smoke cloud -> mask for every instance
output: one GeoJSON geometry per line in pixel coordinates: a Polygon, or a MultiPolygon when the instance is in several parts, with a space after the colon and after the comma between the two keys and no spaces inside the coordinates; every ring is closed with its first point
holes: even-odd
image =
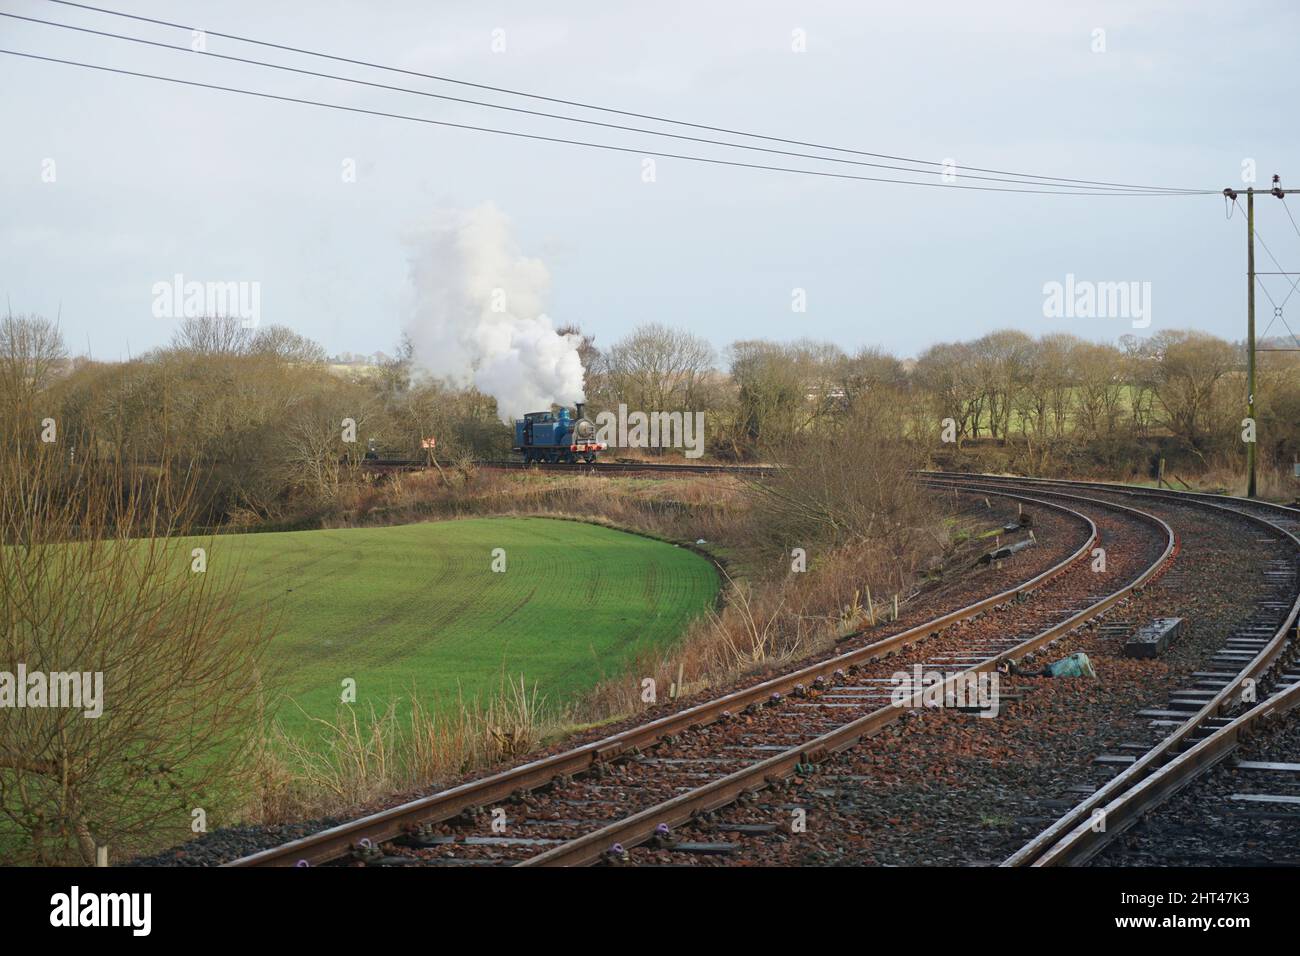
{"type": "Polygon", "coordinates": [[[528,412],[548,409],[552,403],[567,405],[583,400],[583,373],[576,336],[559,334],[542,310],[551,279],[542,261],[521,255],[513,239],[508,219],[493,203],[466,210],[441,210],[434,215],[432,226],[413,239],[410,263],[412,299],[406,327],[414,348],[414,360],[421,369],[460,386],[471,384],[496,399],[500,416],[507,422],[528,412]]]}

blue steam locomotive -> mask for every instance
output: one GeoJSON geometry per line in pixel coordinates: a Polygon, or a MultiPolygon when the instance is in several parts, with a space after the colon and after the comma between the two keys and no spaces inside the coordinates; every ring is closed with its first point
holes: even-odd
{"type": "Polygon", "coordinates": [[[574,463],[581,459],[592,464],[598,453],[606,448],[605,443],[596,440],[596,425],[584,416],[584,403],[577,403],[572,417],[568,408],[561,408],[556,412],[547,411],[527,413],[524,418],[515,420],[514,452],[521,454],[525,463],[541,462],[552,463],[574,463]]]}

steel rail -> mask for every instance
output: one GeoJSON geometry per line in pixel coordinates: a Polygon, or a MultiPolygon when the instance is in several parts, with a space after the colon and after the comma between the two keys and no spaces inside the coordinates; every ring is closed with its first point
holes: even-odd
{"type": "MultiPolygon", "coordinates": [[[[625,848],[648,840],[660,825],[671,827],[688,821],[693,815],[729,804],[746,791],[756,791],[796,771],[800,765],[811,764],[848,748],[901,718],[910,708],[891,705],[876,710],[827,733],[743,769],[562,844],[517,864],[521,866],[572,866],[593,863],[615,844],[625,848]]],[[[1174,552],[1177,538],[1169,525],[1151,514],[1111,502],[1074,496],[1076,500],[1127,513],[1153,525],[1164,532],[1167,540],[1160,556],[1129,583],[1033,637],[948,677],[942,685],[944,696],[970,675],[995,669],[1001,663],[1025,655],[1053,641],[1122,600],[1157,575],[1174,552]]],[[[916,692],[911,704],[919,705],[924,693],[936,693],[935,688],[916,692]]],[[[1041,505],[1049,502],[1025,498],[1041,505]]]]}
{"type": "MultiPolygon", "coordinates": [[[[1207,703],[1138,760],[1071,809],[1005,861],[1004,866],[1069,865],[1086,861],[1117,835],[1132,826],[1144,814],[1199,776],[1234,749],[1243,732],[1272,712],[1294,706],[1299,684],[1252,708],[1180,754],[1175,754],[1207,721],[1244,704],[1245,688],[1252,687],[1277,665],[1288,648],[1291,632],[1300,616],[1300,591],[1278,630],[1262,649],[1207,703]],[[1097,820],[1104,822],[1104,829],[1097,829],[1097,820]]],[[[1300,520],[1300,511],[1280,505],[1218,495],[1138,488],[1112,483],[1039,479],[1018,479],[1005,476],[973,476],[976,483],[988,488],[1059,486],[1071,488],[1089,487],[1131,496],[1190,502],[1251,521],[1285,537],[1300,554],[1300,537],[1260,515],[1222,503],[1226,501],[1288,515],[1287,520],[1300,520]]],[[[972,476],[929,473],[941,481],[959,479],[965,488],[972,476]]]]}
{"type": "Polygon", "coordinates": [[[1092,819],[1080,823],[1041,852],[1032,862],[1033,866],[1079,865],[1088,861],[1116,836],[1133,826],[1143,815],[1161,804],[1225,758],[1260,725],[1300,705],[1300,682],[1288,686],[1212,733],[1114,798],[1100,809],[1104,830],[1095,829],[1092,819]]]}
{"type": "MultiPolygon", "coordinates": [[[[777,469],[773,466],[758,465],[692,464],[688,463],[605,461],[593,463],[578,462],[530,463],[513,460],[476,461],[474,466],[491,470],[526,470],[535,468],[541,472],[611,473],[650,472],[689,474],[727,474],[757,477],[768,477],[777,469]]],[[[374,471],[428,470],[436,465],[423,459],[365,459],[360,462],[361,470],[374,471]]],[[[454,468],[454,462],[438,461],[437,466],[454,468]]]]}
{"type": "MultiPolygon", "coordinates": [[[[228,867],[318,865],[347,855],[365,839],[375,845],[393,839],[419,824],[450,819],[465,809],[505,799],[520,791],[535,789],[560,776],[586,772],[596,763],[609,761],[632,749],[652,745],[664,736],[714,722],[725,714],[770,698],[772,693],[788,693],[795,685],[833,676],[836,671],[885,658],[943,629],[1040,588],[1089,555],[1098,538],[1097,526],[1088,516],[1057,503],[1000,491],[988,492],[1000,497],[1037,504],[1081,521],[1088,532],[1082,545],[1061,561],[1016,586],[867,645],[685,709],[609,737],[444,790],[224,864],[228,867]]],[[[1124,508],[1108,502],[1107,507],[1124,508]]]]}

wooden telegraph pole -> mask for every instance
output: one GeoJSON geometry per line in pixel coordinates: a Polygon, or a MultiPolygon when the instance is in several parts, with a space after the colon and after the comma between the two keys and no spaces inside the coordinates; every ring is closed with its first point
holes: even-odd
{"type": "MultiPolygon", "coordinates": [[[[1251,187],[1245,190],[1247,201],[1247,271],[1248,285],[1247,308],[1247,415],[1251,422],[1255,423],[1255,382],[1256,360],[1255,323],[1255,294],[1256,276],[1254,254],[1255,239],[1254,228],[1254,207],[1253,200],[1257,190],[1251,187]]],[[[1247,443],[1248,467],[1248,481],[1247,496],[1254,499],[1257,494],[1257,440],[1247,443]]],[[[1266,192],[1282,200],[1288,194],[1300,193],[1300,189],[1280,189],[1280,178],[1276,173],[1273,177],[1273,187],[1266,192]]],[[[1238,199],[1239,191],[1226,187],[1223,192],[1224,196],[1233,201],[1238,199]]],[[[1256,424],[1255,436],[1258,440],[1258,429],[1256,424]]]]}

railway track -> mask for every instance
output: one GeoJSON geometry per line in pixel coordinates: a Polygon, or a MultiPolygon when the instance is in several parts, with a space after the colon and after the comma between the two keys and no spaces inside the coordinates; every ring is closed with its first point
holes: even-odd
{"type": "MultiPolygon", "coordinates": [[[[1251,737],[1284,721],[1295,724],[1294,711],[1300,704],[1300,668],[1296,664],[1296,627],[1300,609],[1300,578],[1297,574],[1297,558],[1300,554],[1300,511],[1294,508],[1223,496],[1087,482],[932,474],[926,477],[939,483],[954,481],[988,489],[1035,488],[1043,495],[1064,489],[1071,495],[1082,490],[1131,502],[1146,500],[1186,504],[1237,516],[1290,543],[1291,561],[1270,571],[1277,592],[1261,604],[1254,618],[1232,636],[1199,676],[1197,684],[1172,700],[1184,710],[1155,711],[1158,723],[1171,728],[1163,739],[1116,776],[1074,806],[1005,861],[1006,866],[1080,865],[1092,859],[1151,812],[1233,756],[1251,737]]],[[[1300,761],[1252,761],[1245,769],[1277,774],[1300,772],[1300,761]]],[[[1300,794],[1258,794],[1287,806],[1300,803],[1300,794]]],[[[1300,736],[1297,732],[1295,747],[1300,758],[1300,736]]]]}
{"type": "MultiPolygon", "coordinates": [[[[1300,819],[1300,720],[1296,719],[1293,700],[1279,697],[1260,709],[1270,715],[1254,720],[1250,729],[1238,734],[1232,754],[1145,815],[1138,824],[1116,837],[1089,859],[1090,864],[1108,866],[1300,866],[1300,842],[1296,841],[1300,819]]],[[[1294,667],[1284,677],[1286,684],[1300,683],[1300,667],[1294,667]]]]}
{"type": "MultiPolygon", "coordinates": [[[[492,470],[525,470],[532,469],[542,472],[591,474],[598,475],[628,475],[651,474],[687,476],[721,474],[757,477],[769,476],[774,470],[771,466],[640,462],[599,460],[594,463],[565,463],[529,464],[514,460],[489,460],[475,462],[476,467],[492,470]]],[[[422,471],[437,467],[450,468],[455,466],[453,462],[441,461],[436,465],[423,459],[367,459],[361,464],[364,470],[376,473],[422,471]]]]}
{"type": "Polygon", "coordinates": [[[732,802],[745,799],[897,722],[923,702],[924,688],[908,675],[937,671],[943,676],[940,694],[954,693],[1005,662],[1032,653],[1114,607],[1165,569],[1175,549],[1175,535],[1167,523],[1137,508],[1080,494],[1036,495],[972,485],[971,490],[1070,518],[1083,531],[1081,544],[1043,570],[996,593],[884,637],[861,633],[835,656],[599,740],[234,861],[236,866],[311,865],[346,859],[381,865],[570,865],[625,861],[640,843],[683,853],[712,853],[710,845],[683,845],[672,837],[674,827],[732,802]],[[1108,549],[1110,573],[1093,572],[1092,549],[1100,543],[1108,549]]]}

